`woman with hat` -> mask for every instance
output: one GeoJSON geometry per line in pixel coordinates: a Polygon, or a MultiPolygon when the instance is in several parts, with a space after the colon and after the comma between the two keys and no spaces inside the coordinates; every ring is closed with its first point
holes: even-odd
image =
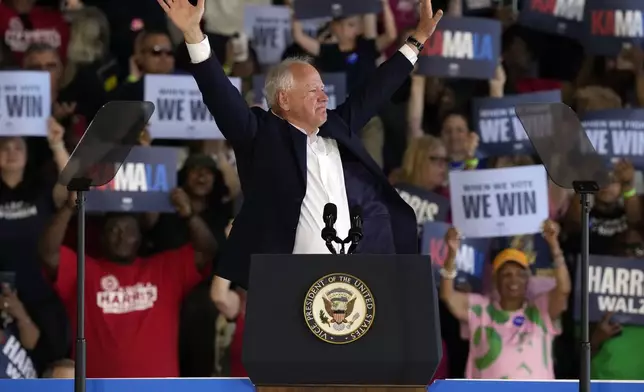
{"type": "Polygon", "coordinates": [[[555,222],[548,220],[543,224],[543,235],[550,248],[554,267],[555,286],[552,290],[533,299],[526,296],[530,274],[530,263],[525,253],[516,249],[506,249],[497,254],[493,261],[493,277],[496,291],[493,296],[458,292],[454,288],[454,279],[457,273],[455,262],[457,251],[460,247],[460,235],[455,228],[448,229],[445,239],[450,251],[441,271],[440,297],[454,316],[464,324],[470,344],[466,372],[466,378],[487,379],[554,379],[552,348],[554,338],[561,333],[558,319],[566,309],[571,288],[570,278],[558,240],[559,226],[555,222]]]}

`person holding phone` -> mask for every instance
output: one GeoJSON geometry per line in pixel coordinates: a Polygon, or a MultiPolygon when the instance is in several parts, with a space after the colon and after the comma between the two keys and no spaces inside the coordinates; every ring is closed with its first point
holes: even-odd
{"type": "Polygon", "coordinates": [[[0,378],[22,379],[31,378],[37,378],[37,373],[32,358],[32,353],[40,339],[40,330],[32,320],[19,297],[12,283],[7,281],[8,273],[3,273],[0,277],[0,286],[1,290],[0,299],[0,378]]]}

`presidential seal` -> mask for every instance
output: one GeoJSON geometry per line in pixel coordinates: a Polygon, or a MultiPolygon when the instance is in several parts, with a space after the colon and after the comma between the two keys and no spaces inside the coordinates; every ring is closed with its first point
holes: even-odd
{"type": "Polygon", "coordinates": [[[363,281],[351,275],[342,273],[335,273],[323,277],[314,283],[307,292],[304,303],[304,316],[306,324],[316,337],[326,342],[334,344],[345,344],[353,342],[365,335],[372,326],[375,315],[375,304],[371,291],[363,281]]]}

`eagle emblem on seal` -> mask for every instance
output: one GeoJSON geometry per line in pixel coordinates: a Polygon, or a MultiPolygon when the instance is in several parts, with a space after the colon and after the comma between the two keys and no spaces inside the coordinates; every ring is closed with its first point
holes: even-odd
{"type": "Polygon", "coordinates": [[[343,288],[337,288],[324,294],[323,298],[325,310],[320,310],[320,320],[322,324],[325,324],[330,326],[337,331],[341,331],[352,326],[351,325],[361,316],[358,312],[354,313],[354,309],[356,297],[351,291],[343,288]]]}

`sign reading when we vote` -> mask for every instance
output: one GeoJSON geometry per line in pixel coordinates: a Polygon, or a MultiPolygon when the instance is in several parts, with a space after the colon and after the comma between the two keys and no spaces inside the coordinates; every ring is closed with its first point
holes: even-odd
{"type": "MultiPolygon", "coordinates": [[[[215,121],[202,99],[202,95],[193,77],[189,75],[148,75],[144,78],[144,100],[155,103],[156,109],[149,122],[149,130],[153,138],[158,139],[224,139],[215,121]]],[[[230,78],[231,83],[240,91],[242,81],[238,78],[230,78]]]]}
{"type": "Polygon", "coordinates": [[[1,71],[0,76],[0,136],[47,136],[47,120],[51,112],[50,76],[48,72],[32,71],[1,71]]]}
{"type": "Polygon", "coordinates": [[[518,20],[519,24],[541,31],[554,34],[563,35],[574,38],[580,38],[583,34],[584,11],[587,0],[525,0],[521,9],[518,20]]]}
{"type": "Polygon", "coordinates": [[[644,1],[638,0],[586,0],[584,32],[584,45],[587,52],[594,55],[617,56],[625,45],[641,45],[644,34],[644,1]]]}
{"type": "MultiPolygon", "coordinates": [[[[599,321],[607,312],[614,312],[614,321],[624,324],[644,325],[644,267],[641,259],[591,255],[589,261],[589,321],[599,321]]],[[[575,289],[575,319],[580,320],[580,311],[581,283],[580,279],[581,273],[577,271],[575,289]]]]}
{"type": "Polygon", "coordinates": [[[603,156],[608,160],[623,158],[629,159],[638,169],[644,169],[644,109],[612,109],[610,110],[594,111],[585,113],[581,120],[583,126],[589,139],[599,155],[603,156]]]}
{"type": "Polygon", "coordinates": [[[106,185],[92,189],[87,195],[87,210],[103,212],[125,211],[130,212],[174,212],[170,199],[170,191],[177,186],[177,171],[178,149],[170,147],[145,147],[135,146],[112,180],[106,185]]]}
{"type": "Polygon", "coordinates": [[[449,178],[452,218],[454,225],[466,237],[478,238],[485,237],[501,237],[537,233],[549,214],[548,199],[548,185],[546,173],[544,167],[539,165],[497,169],[491,169],[471,171],[450,171],[449,178]]]}
{"type": "MultiPolygon", "coordinates": [[[[522,104],[535,103],[549,103],[561,101],[561,90],[554,90],[517,95],[512,95],[501,98],[478,98],[473,101],[473,117],[480,139],[480,149],[485,155],[494,156],[526,154],[532,153],[532,146],[521,122],[515,113],[515,107],[522,104]]],[[[544,116],[543,121],[547,123],[542,128],[550,127],[550,117],[544,116]]],[[[539,118],[532,115],[531,119],[539,118]]]]}
{"type": "Polygon", "coordinates": [[[429,76],[480,79],[489,79],[493,78],[498,61],[500,50],[501,23],[497,21],[483,18],[464,17],[460,18],[443,17],[435,32],[426,43],[418,62],[418,73],[429,76]]]}

